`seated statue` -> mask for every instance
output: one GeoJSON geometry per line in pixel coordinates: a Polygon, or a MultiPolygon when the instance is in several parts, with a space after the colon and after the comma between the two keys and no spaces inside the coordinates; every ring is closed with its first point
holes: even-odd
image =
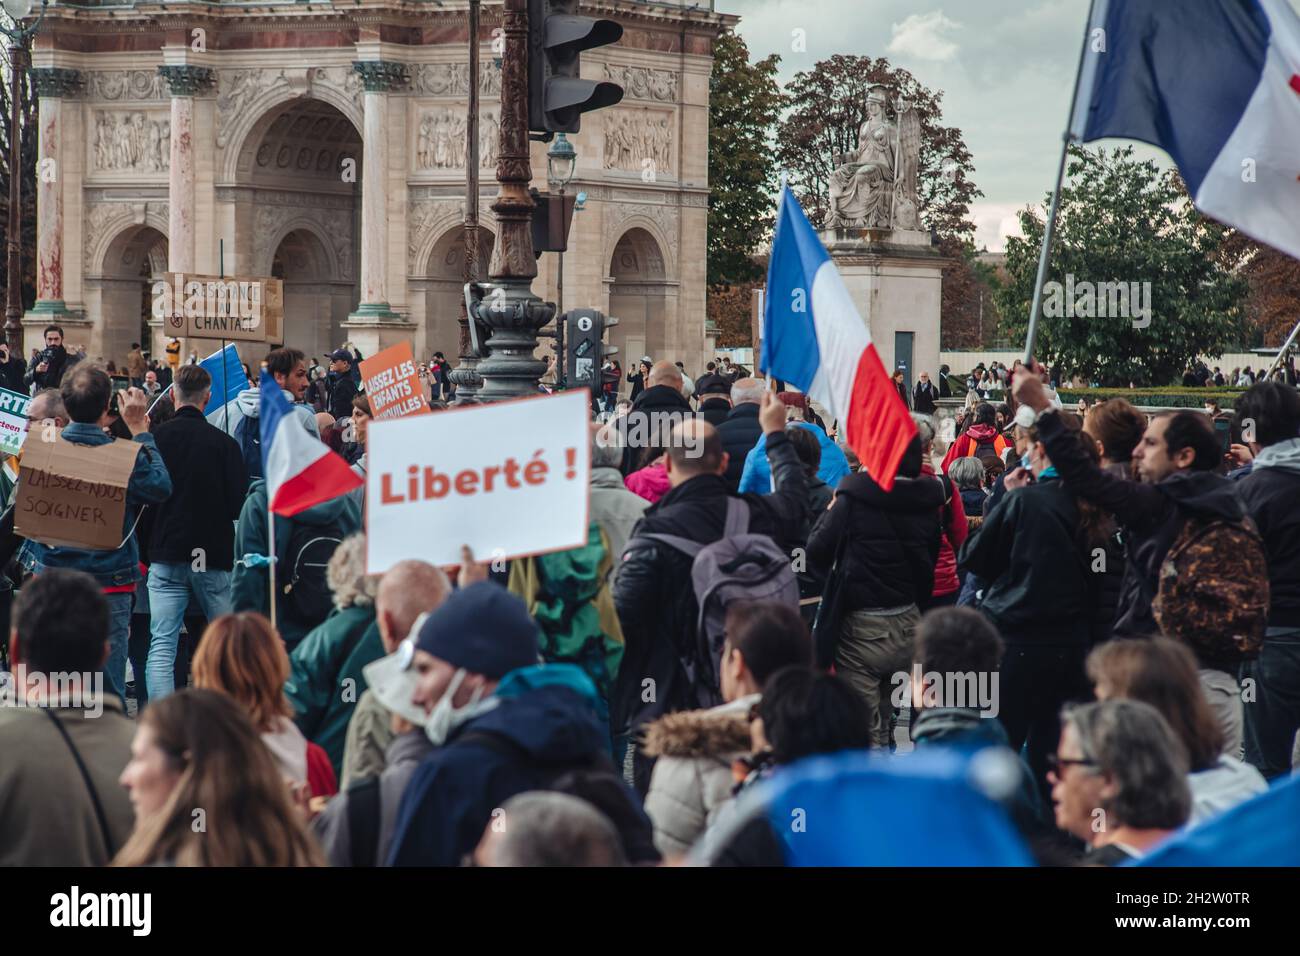
{"type": "Polygon", "coordinates": [[[886,228],[890,226],[891,208],[895,177],[895,153],[897,146],[895,127],[885,116],[885,97],[878,89],[873,89],[868,98],[868,118],[860,128],[857,150],[848,154],[835,154],[834,161],[836,168],[830,177],[829,194],[831,215],[828,224],[831,228],[886,228]]]}

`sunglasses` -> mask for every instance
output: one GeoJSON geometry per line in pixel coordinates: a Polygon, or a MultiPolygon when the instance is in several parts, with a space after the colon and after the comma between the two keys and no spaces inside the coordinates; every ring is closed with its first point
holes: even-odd
{"type": "Polygon", "coordinates": [[[1079,759],[1063,758],[1056,754],[1049,754],[1047,757],[1047,766],[1049,771],[1059,778],[1061,777],[1064,769],[1070,766],[1076,766],[1097,767],[1096,761],[1087,759],[1079,759]]]}

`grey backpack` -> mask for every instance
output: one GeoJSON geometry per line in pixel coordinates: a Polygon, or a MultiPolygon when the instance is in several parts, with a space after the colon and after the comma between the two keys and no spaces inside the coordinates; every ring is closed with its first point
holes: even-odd
{"type": "Polygon", "coordinates": [[[658,541],[692,558],[692,583],[699,611],[692,659],[681,661],[700,707],[711,707],[722,703],[719,685],[720,663],[724,640],[724,624],[727,607],[735,600],[757,601],[765,600],[782,602],[797,610],[799,606],[799,590],[791,559],[769,535],[749,533],[750,507],[742,498],[729,496],[723,537],[708,544],[669,534],[647,533],[636,537],[658,541]]]}

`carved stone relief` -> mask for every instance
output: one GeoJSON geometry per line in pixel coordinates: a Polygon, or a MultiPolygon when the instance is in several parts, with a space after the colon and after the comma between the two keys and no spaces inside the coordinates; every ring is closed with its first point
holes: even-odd
{"type": "Polygon", "coordinates": [[[674,72],[644,67],[629,66],[606,63],[604,69],[606,79],[617,83],[623,86],[625,99],[638,99],[662,102],[677,102],[678,75],[674,72]]]}
{"type": "Polygon", "coordinates": [[[250,104],[265,93],[278,87],[288,89],[291,84],[284,70],[276,72],[260,69],[221,71],[218,81],[216,146],[221,149],[227,146],[234,126],[250,104]]]}
{"type": "Polygon", "coordinates": [[[641,173],[667,174],[671,171],[672,147],[672,115],[666,112],[642,110],[638,111],[619,111],[609,115],[606,121],[604,144],[604,168],[631,171],[641,173]]]}
{"type": "Polygon", "coordinates": [[[170,95],[166,79],[154,69],[143,70],[92,71],[85,73],[87,98],[115,101],[150,101],[167,99],[170,95]]]}
{"type": "Polygon", "coordinates": [[[94,168],[101,170],[157,172],[169,169],[170,137],[170,122],[168,118],[153,117],[143,112],[117,112],[97,110],[94,115],[94,168]]]}
{"type": "MultiPolygon", "coordinates": [[[[409,67],[412,91],[421,95],[465,97],[469,93],[469,66],[467,62],[453,63],[416,64],[409,67]]],[[[481,61],[479,94],[489,96],[499,95],[501,86],[501,69],[489,57],[481,61]]]]}
{"type": "MultiPolygon", "coordinates": [[[[421,111],[417,131],[416,154],[416,168],[420,170],[441,169],[464,169],[466,161],[467,124],[464,110],[448,107],[440,107],[421,111]]],[[[499,140],[499,108],[483,109],[480,116],[479,137],[480,167],[492,167],[497,163],[499,140]]]]}

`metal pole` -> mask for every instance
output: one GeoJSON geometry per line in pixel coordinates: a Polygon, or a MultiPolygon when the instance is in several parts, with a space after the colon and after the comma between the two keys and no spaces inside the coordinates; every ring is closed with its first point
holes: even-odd
{"type": "Polygon", "coordinates": [[[528,0],[505,0],[503,25],[506,45],[502,62],[500,145],[496,174],[499,190],[492,207],[499,225],[499,239],[495,246],[485,295],[475,307],[476,317],[492,330],[487,344],[490,354],[477,368],[485,383],[478,397],[487,402],[535,395],[546,364],[535,359],[538,331],[551,322],[555,307],[532,294],[531,285],[538,272],[531,234],[531,220],[534,203],[529,191],[531,176],[528,119],[528,0]]]}
{"type": "MultiPolygon", "coordinates": [[[[562,390],[566,386],[567,372],[567,356],[565,352],[565,338],[563,269],[564,249],[558,251],[557,268],[556,349],[557,388],[562,390]]],[[[565,186],[562,182],[558,187],[560,216],[564,215],[564,204],[565,186]]]]}
{"type": "MultiPolygon", "coordinates": [[[[226,368],[227,364],[225,353],[226,341],[223,336],[221,340],[221,372],[222,376],[221,391],[225,432],[230,435],[229,422],[229,409],[226,368]]],[[[224,279],[224,238],[219,240],[219,277],[224,279]]]]}
{"type": "Polygon", "coordinates": [[[1268,370],[1264,377],[1263,381],[1268,381],[1277,368],[1281,363],[1290,348],[1294,343],[1300,333],[1300,323],[1297,323],[1284,343],[1281,347],[1272,365],[1268,370]]]}
{"type": "Polygon", "coordinates": [[[277,558],[275,528],[275,515],[270,509],[270,501],[268,496],[267,509],[269,553],[269,563],[268,567],[269,581],[269,617],[274,629],[277,624],[277,609],[276,592],[277,588],[276,575],[277,558]]]}
{"type": "Polygon", "coordinates": [[[23,172],[21,155],[22,137],[22,82],[28,66],[26,36],[21,33],[10,42],[9,53],[11,71],[10,84],[11,113],[10,118],[9,203],[7,230],[7,278],[5,324],[5,335],[11,354],[22,355],[21,296],[22,271],[21,221],[22,183],[23,172]]]}
{"type": "MultiPolygon", "coordinates": [[[[465,283],[477,281],[480,277],[479,214],[479,183],[480,149],[479,135],[480,29],[480,0],[469,0],[469,83],[467,117],[466,199],[463,225],[465,247],[463,277],[465,283]]],[[[458,366],[448,376],[456,388],[457,399],[474,397],[483,381],[476,370],[479,357],[473,345],[469,327],[470,317],[466,307],[462,302],[458,322],[458,366]]]]}
{"type": "Polygon", "coordinates": [[[1026,340],[1024,359],[1025,365],[1032,367],[1038,320],[1040,316],[1043,292],[1059,210],[1061,189],[1067,165],[1069,148],[1074,139],[1072,127],[1075,107],[1077,101],[1096,0],[1091,0],[1074,84],[1074,91],[1070,101],[1070,112],[1063,138],[1062,147],[1049,215],[1046,224],[1035,283],[1026,340]]]}

